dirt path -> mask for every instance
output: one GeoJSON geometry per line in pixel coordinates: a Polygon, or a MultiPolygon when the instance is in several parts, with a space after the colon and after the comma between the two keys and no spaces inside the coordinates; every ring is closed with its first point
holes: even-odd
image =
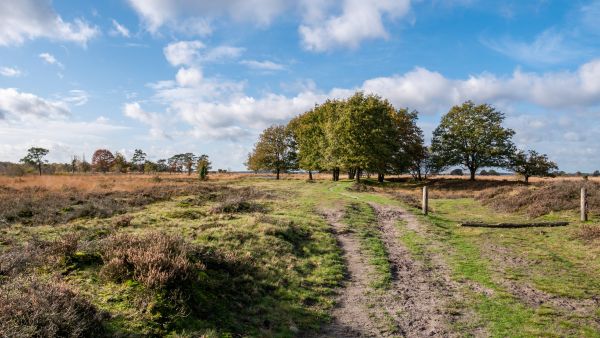
{"type": "Polygon", "coordinates": [[[453,297],[454,289],[449,282],[450,278],[446,269],[436,268],[436,264],[426,266],[422,263],[413,259],[409,251],[401,243],[397,226],[399,220],[405,221],[406,227],[413,230],[420,230],[421,226],[415,217],[399,207],[382,206],[377,204],[370,204],[376,213],[382,238],[387,250],[393,278],[392,286],[386,290],[373,290],[369,285],[369,276],[372,270],[365,256],[361,253],[359,240],[340,222],[343,214],[339,211],[329,210],[322,212],[331,225],[343,252],[348,274],[346,283],[337,300],[337,305],[332,313],[333,321],[324,328],[318,337],[391,337],[404,336],[408,337],[453,336],[447,325],[452,319],[446,310],[447,302],[453,297]]]}
{"type": "Polygon", "coordinates": [[[453,295],[453,288],[446,270],[436,264],[426,267],[419,261],[414,260],[406,247],[399,241],[399,232],[397,226],[398,221],[402,220],[407,228],[415,231],[420,230],[421,226],[415,217],[399,207],[386,206],[370,203],[371,207],[375,210],[381,230],[382,238],[387,248],[393,276],[393,289],[386,295],[388,307],[392,306],[400,309],[396,319],[402,334],[408,337],[441,336],[446,337],[452,335],[447,324],[452,320],[446,310],[448,301],[453,295]]]}
{"type": "Polygon", "coordinates": [[[364,256],[360,253],[360,244],[358,240],[352,233],[347,231],[345,227],[340,221],[342,217],[342,212],[335,210],[327,210],[322,213],[331,225],[340,247],[342,249],[347,271],[346,281],[343,290],[336,300],[337,304],[332,313],[333,321],[324,328],[318,337],[370,337],[379,336],[379,331],[376,324],[371,319],[368,311],[370,300],[367,293],[369,286],[369,275],[373,269],[367,263],[364,256]]]}

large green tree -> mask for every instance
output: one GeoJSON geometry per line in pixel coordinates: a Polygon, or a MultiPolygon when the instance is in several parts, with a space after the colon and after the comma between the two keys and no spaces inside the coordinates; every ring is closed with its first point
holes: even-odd
{"type": "Polygon", "coordinates": [[[389,102],[376,95],[366,95],[362,92],[358,92],[348,99],[343,106],[342,112],[331,127],[333,137],[331,145],[338,153],[338,157],[341,168],[352,169],[356,171],[355,177],[357,182],[360,181],[361,173],[365,170],[370,170],[380,173],[385,172],[387,162],[396,150],[392,140],[396,135],[391,117],[395,110],[389,102]]]}
{"type": "Polygon", "coordinates": [[[44,148],[38,147],[32,147],[27,150],[27,155],[19,161],[31,165],[37,168],[40,176],[42,175],[42,168],[43,164],[49,162],[43,158],[49,153],[49,150],[44,148]]]}
{"type": "Polygon", "coordinates": [[[558,167],[555,162],[549,160],[547,154],[540,154],[533,150],[529,150],[528,152],[518,151],[514,154],[511,160],[511,168],[514,172],[523,176],[525,182],[528,183],[529,178],[533,176],[546,177],[552,176],[552,172],[558,170],[558,167]]]}
{"type": "Polygon", "coordinates": [[[276,174],[276,179],[281,178],[279,173],[298,168],[297,160],[296,145],[292,132],[286,126],[280,125],[273,125],[262,132],[253,150],[249,155],[246,165],[249,169],[254,171],[263,170],[273,170],[276,174]]]}
{"type": "Polygon", "coordinates": [[[512,142],[513,130],[503,127],[504,114],[487,104],[476,105],[470,100],[461,105],[455,106],[443,117],[440,124],[435,130],[433,134],[431,150],[441,165],[448,166],[460,165],[470,169],[470,180],[475,180],[476,171],[482,167],[508,167],[510,158],[514,151],[514,146],[512,142]]]}

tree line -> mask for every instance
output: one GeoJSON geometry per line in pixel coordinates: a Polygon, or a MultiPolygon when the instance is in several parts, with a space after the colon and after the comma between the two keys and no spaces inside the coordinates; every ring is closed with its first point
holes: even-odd
{"type": "MultiPolygon", "coordinates": [[[[149,160],[146,153],[140,149],[135,149],[132,157],[128,160],[125,155],[119,152],[112,153],[109,149],[97,149],[92,156],[91,163],[85,160],[85,155],[81,157],[73,156],[70,163],[60,164],[62,170],[68,172],[91,172],[91,171],[104,173],[111,172],[126,173],[130,172],[149,173],[165,172],[178,173],[184,172],[190,175],[194,172],[197,172],[201,179],[206,179],[209,171],[213,168],[207,154],[197,155],[191,153],[184,153],[174,155],[167,159],[160,159],[156,161],[149,160]]],[[[34,168],[42,176],[43,169],[49,162],[44,158],[49,154],[49,150],[41,147],[32,147],[27,150],[27,155],[19,161],[34,168]]]]}
{"type": "Polygon", "coordinates": [[[417,126],[418,112],[407,108],[397,109],[387,100],[377,95],[358,92],[346,100],[329,100],[294,118],[286,125],[273,125],[263,131],[245,163],[250,171],[268,170],[275,172],[278,180],[281,173],[299,169],[307,171],[311,180],[313,172],[330,172],[334,181],[339,180],[340,172],[347,172],[348,178],[359,181],[363,175],[377,175],[378,181],[383,182],[386,175],[393,175],[410,173],[417,181],[426,178],[428,174],[441,172],[452,167],[463,167],[469,171],[471,180],[475,180],[477,171],[482,168],[502,168],[520,174],[527,183],[531,176],[551,176],[559,167],[544,154],[540,154],[533,150],[518,150],[512,140],[515,131],[503,126],[505,115],[488,104],[476,104],[471,101],[453,107],[443,116],[439,125],[434,131],[430,147],[425,145],[423,131],[417,126]]]}

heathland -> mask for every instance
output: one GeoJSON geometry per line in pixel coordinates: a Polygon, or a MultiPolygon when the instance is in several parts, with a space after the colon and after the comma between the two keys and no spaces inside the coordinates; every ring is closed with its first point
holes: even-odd
{"type": "Polygon", "coordinates": [[[600,336],[600,183],[588,179],[540,179],[526,185],[506,176],[492,177],[473,182],[458,178],[436,177],[421,183],[406,177],[393,177],[382,184],[368,179],[359,184],[344,180],[332,182],[316,174],[313,182],[300,175],[283,175],[280,181],[268,175],[214,175],[206,182],[180,175],[106,175],[0,177],[0,336],[275,336],[279,337],[314,336],[600,336]],[[506,229],[459,227],[463,221],[496,222],[569,221],[569,226],[506,229]],[[590,222],[579,222],[579,190],[584,184],[589,191],[590,222]],[[427,183],[430,191],[430,213],[425,217],[418,208],[421,186],[427,183]]]}

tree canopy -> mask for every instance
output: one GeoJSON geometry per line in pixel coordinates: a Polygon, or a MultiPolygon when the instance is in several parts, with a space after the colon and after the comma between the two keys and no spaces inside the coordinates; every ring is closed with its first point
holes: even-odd
{"type": "Polygon", "coordinates": [[[442,117],[441,123],[435,130],[433,134],[431,149],[436,161],[442,166],[462,165],[470,170],[470,179],[474,181],[476,171],[482,167],[508,167],[510,163],[510,158],[514,151],[514,146],[511,139],[515,131],[503,127],[504,114],[487,104],[476,105],[470,100],[460,105],[452,107],[448,113],[442,117]]]}
{"type": "Polygon", "coordinates": [[[44,148],[38,147],[32,147],[27,150],[27,155],[19,161],[34,166],[38,169],[40,177],[42,174],[42,168],[43,164],[48,162],[44,158],[49,152],[49,150],[44,148]]]}
{"type": "Polygon", "coordinates": [[[528,182],[529,178],[533,176],[546,177],[551,176],[553,171],[558,170],[558,166],[553,162],[549,160],[547,154],[540,154],[533,150],[527,151],[529,152],[519,151],[514,154],[511,160],[511,168],[514,172],[523,176],[526,183],[528,182]]]}
{"type": "Polygon", "coordinates": [[[248,155],[248,159],[245,165],[251,170],[257,171],[260,170],[273,170],[276,174],[276,179],[281,178],[279,173],[298,168],[297,161],[296,144],[290,129],[282,125],[273,125],[262,132],[252,152],[248,155]]]}
{"type": "Polygon", "coordinates": [[[114,155],[109,150],[105,149],[99,149],[94,152],[92,159],[92,166],[96,171],[100,171],[104,173],[110,170],[111,166],[112,166],[115,159],[114,155]]]}

